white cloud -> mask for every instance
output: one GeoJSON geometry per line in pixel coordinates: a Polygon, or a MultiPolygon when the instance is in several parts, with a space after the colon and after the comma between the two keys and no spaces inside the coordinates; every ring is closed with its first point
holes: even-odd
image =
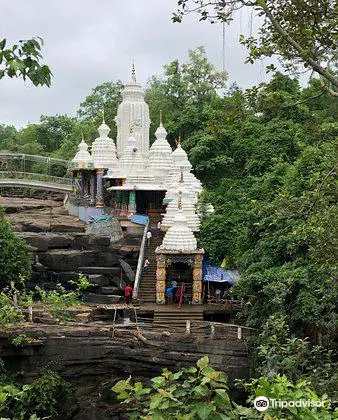
{"type": "MultiPolygon", "coordinates": [[[[60,0],[56,1],[50,0],[3,0],[1,5],[3,36],[13,41],[39,35],[46,41],[43,50],[44,61],[51,67],[54,76],[51,88],[36,88],[20,80],[2,79],[0,83],[0,122],[19,126],[38,121],[41,114],[75,114],[80,103],[94,86],[108,80],[126,80],[129,76],[131,61],[135,60],[138,80],[144,84],[150,76],[160,72],[163,64],[177,58],[181,60],[186,58],[188,49],[192,49],[199,45],[204,45],[211,61],[220,69],[222,62],[222,33],[220,24],[199,23],[196,16],[189,16],[180,24],[173,24],[170,16],[176,5],[176,0],[60,0]]],[[[245,50],[238,43],[239,33],[250,31],[250,16],[243,11],[230,27],[226,27],[225,48],[225,64],[231,81],[235,81],[241,86],[246,87],[264,80],[265,74],[260,63],[253,66],[244,64],[245,50]]]]}

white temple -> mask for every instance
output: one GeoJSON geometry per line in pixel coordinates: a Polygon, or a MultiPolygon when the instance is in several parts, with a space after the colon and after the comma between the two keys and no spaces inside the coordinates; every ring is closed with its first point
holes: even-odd
{"type": "Polygon", "coordinates": [[[78,152],[72,161],[71,168],[74,176],[81,176],[84,183],[91,186],[90,190],[97,207],[110,206],[114,208],[118,217],[129,217],[136,214],[145,214],[159,220],[163,218],[163,230],[167,230],[175,225],[175,220],[182,227],[182,222],[191,233],[199,230],[200,220],[196,212],[198,196],[202,189],[201,183],[192,172],[192,166],[189,161],[187,154],[178,140],[177,147],[173,152],[166,138],[167,133],[162,123],[162,114],[160,118],[160,124],[155,133],[156,138],[150,148],[149,129],[150,123],[148,106],[144,99],[145,93],[140,84],[136,82],[135,70],[133,65],[131,81],[126,84],[122,92],[122,102],[119,106],[115,119],[117,127],[116,147],[114,140],[109,137],[110,128],[103,122],[98,129],[99,137],[93,142],[90,154],[84,140],[80,143],[78,152]],[[85,169],[87,164],[79,165],[79,161],[86,161],[95,169],[95,173],[82,173],[80,169],[85,169]],[[177,218],[178,191],[182,191],[182,207],[177,218]],[[103,199],[104,190],[108,191],[103,199]]]}

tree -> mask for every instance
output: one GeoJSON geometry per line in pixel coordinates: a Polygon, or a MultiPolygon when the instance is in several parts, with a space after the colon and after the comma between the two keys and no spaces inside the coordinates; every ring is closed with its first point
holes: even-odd
{"type": "Polygon", "coordinates": [[[291,337],[290,329],[286,322],[286,316],[282,314],[276,314],[270,316],[262,329],[254,348],[255,357],[253,357],[255,369],[255,375],[259,377],[271,377],[277,375],[284,375],[290,380],[295,383],[305,379],[318,394],[327,394],[331,397],[334,397],[338,375],[333,356],[333,351],[330,347],[316,344],[310,341],[308,337],[304,338],[291,337]]]}
{"type": "Polygon", "coordinates": [[[8,145],[14,142],[17,135],[17,131],[15,127],[11,125],[8,125],[0,124],[0,150],[2,150],[6,149],[6,145],[8,145]]]}
{"type": "Polygon", "coordinates": [[[116,127],[114,119],[117,113],[118,106],[122,99],[121,94],[123,87],[123,83],[119,80],[116,82],[106,82],[93,88],[91,92],[80,105],[78,112],[79,120],[95,123],[96,127],[102,123],[103,116],[111,131],[111,136],[116,138],[116,127]]]}
{"type": "MultiPolygon", "coordinates": [[[[240,42],[249,48],[249,55],[246,61],[251,63],[263,57],[280,56],[284,61],[284,65],[289,71],[300,64],[307,69],[314,71],[323,77],[329,83],[327,87],[331,93],[337,94],[338,79],[335,73],[336,67],[336,51],[337,47],[336,36],[338,3],[327,0],[304,0],[295,2],[284,0],[275,1],[267,0],[246,1],[218,0],[207,1],[203,0],[178,0],[178,10],[173,15],[173,22],[181,22],[184,15],[193,12],[199,13],[201,20],[217,21],[229,23],[233,18],[233,14],[238,10],[244,7],[250,7],[263,22],[258,33],[258,37],[250,36],[246,38],[241,34],[240,42]]],[[[273,70],[275,66],[269,65],[266,70],[273,70]]]]}
{"type": "Polygon", "coordinates": [[[19,282],[20,276],[29,277],[31,270],[31,264],[30,257],[32,249],[25,241],[15,234],[12,230],[9,222],[5,220],[2,209],[0,209],[0,268],[1,276],[0,287],[6,287],[11,281],[15,282],[19,282]]]}
{"type": "MultiPolygon", "coordinates": [[[[203,120],[203,108],[208,106],[209,102],[218,96],[217,89],[221,89],[225,87],[227,76],[226,72],[218,72],[213,64],[209,62],[205,50],[203,46],[199,46],[194,50],[188,50],[188,60],[181,64],[177,59],[164,66],[164,73],[162,77],[154,76],[148,83],[146,94],[146,100],[149,104],[150,112],[150,117],[152,121],[159,121],[160,110],[163,111],[165,125],[168,132],[168,137],[171,142],[180,135],[182,138],[186,138],[195,130],[200,127],[203,120]]],[[[154,124],[151,128],[151,136],[155,132],[157,125],[154,124]]]]}
{"type": "Polygon", "coordinates": [[[22,384],[14,382],[13,378],[5,371],[4,364],[0,358],[0,413],[7,418],[12,418],[18,420],[38,420],[57,413],[61,406],[65,401],[70,399],[72,392],[71,384],[63,379],[55,372],[46,368],[42,369],[40,375],[28,384],[22,384]]]}
{"type": "Polygon", "coordinates": [[[42,146],[46,152],[52,152],[58,149],[64,140],[71,134],[74,129],[77,122],[76,118],[70,117],[67,115],[63,115],[47,116],[41,115],[40,120],[40,124],[37,125],[37,142],[42,145],[42,146]]]}
{"type": "MultiPolygon", "coordinates": [[[[207,187],[204,193],[204,201],[212,203],[216,213],[203,221],[198,237],[200,246],[204,248],[213,261],[219,263],[227,256],[228,267],[240,269],[241,278],[232,291],[245,301],[240,320],[251,326],[262,327],[271,314],[280,313],[285,314],[291,331],[302,339],[307,328],[317,329],[330,340],[334,327],[336,290],[333,286],[336,263],[336,220],[337,208],[334,187],[336,164],[334,145],[338,133],[331,101],[336,100],[326,92],[315,98],[313,92],[317,90],[316,85],[302,90],[297,82],[277,73],[263,91],[259,100],[266,105],[259,115],[245,110],[250,103],[244,101],[243,111],[239,112],[239,120],[227,118],[228,111],[224,107],[224,121],[218,118],[211,136],[206,136],[205,131],[212,129],[216,112],[210,113],[201,133],[196,132],[187,141],[189,155],[207,187]],[[212,170],[215,160],[224,164],[217,170],[212,170]],[[294,105],[284,108],[285,101],[294,105]]],[[[232,97],[226,97],[218,102],[232,104],[232,97]]]]}
{"type": "Polygon", "coordinates": [[[22,78],[25,82],[28,78],[35,86],[44,85],[49,87],[51,84],[51,72],[48,66],[39,64],[42,58],[41,51],[41,47],[43,44],[43,39],[39,37],[26,40],[20,40],[18,43],[6,48],[7,40],[3,39],[0,43],[0,79],[6,76],[12,78],[22,78]]]}

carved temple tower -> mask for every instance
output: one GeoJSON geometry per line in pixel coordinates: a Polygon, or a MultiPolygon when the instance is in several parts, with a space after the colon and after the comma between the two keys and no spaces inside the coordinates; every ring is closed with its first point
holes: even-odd
{"type": "Polygon", "coordinates": [[[117,154],[118,158],[123,156],[128,143],[131,132],[138,142],[138,147],[144,159],[148,159],[149,149],[149,127],[150,125],[149,110],[148,106],[144,100],[145,93],[140,84],[137,83],[136,78],[134,65],[133,64],[131,81],[125,85],[122,95],[123,101],[119,106],[115,120],[117,127],[117,154]]]}

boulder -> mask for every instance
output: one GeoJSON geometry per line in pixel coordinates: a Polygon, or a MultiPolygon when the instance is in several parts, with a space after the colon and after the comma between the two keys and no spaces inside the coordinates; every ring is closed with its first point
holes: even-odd
{"type": "Polygon", "coordinates": [[[51,275],[56,278],[57,278],[59,283],[67,283],[71,280],[75,280],[78,278],[79,274],[78,272],[74,271],[66,271],[64,272],[51,272],[51,275]]]}
{"type": "Polygon", "coordinates": [[[121,267],[110,267],[92,266],[82,266],[78,268],[78,272],[79,271],[85,274],[103,274],[107,275],[116,276],[120,275],[121,271],[121,267]]]}
{"type": "Polygon", "coordinates": [[[41,220],[33,222],[23,222],[22,225],[22,229],[23,231],[34,232],[46,232],[49,230],[50,226],[50,225],[47,221],[41,220]]]}
{"type": "Polygon", "coordinates": [[[86,300],[88,303],[103,304],[114,304],[119,302],[121,298],[121,296],[117,295],[102,295],[90,293],[86,295],[86,300]]]}
{"type": "Polygon", "coordinates": [[[85,228],[84,229],[84,225],[76,225],[70,222],[69,223],[55,223],[50,225],[50,231],[53,232],[84,232],[85,228]]]}
{"type": "Polygon", "coordinates": [[[18,235],[23,239],[30,245],[34,247],[39,251],[46,251],[49,247],[49,239],[46,233],[40,232],[42,233],[32,232],[22,232],[18,235]]]}
{"type": "Polygon", "coordinates": [[[73,240],[72,236],[68,234],[63,234],[47,233],[46,235],[49,239],[49,248],[67,248],[71,247],[73,240]]]}
{"type": "Polygon", "coordinates": [[[100,289],[100,293],[106,295],[119,295],[119,289],[118,287],[110,286],[108,287],[101,287],[100,289]]]}
{"type": "MultiPolygon", "coordinates": [[[[117,258],[112,254],[93,250],[57,249],[52,249],[40,254],[39,255],[39,262],[54,271],[76,271],[85,272],[81,267],[88,266],[94,266],[99,263],[101,267],[106,267],[110,268],[113,266],[118,264],[117,258]]],[[[88,273],[101,274],[100,272],[92,271],[88,273]]],[[[113,270],[113,274],[117,273],[113,270]]]]}
{"type": "Polygon", "coordinates": [[[108,286],[109,282],[108,278],[104,275],[100,274],[89,274],[87,277],[89,282],[100,287],[108,286]]]}

